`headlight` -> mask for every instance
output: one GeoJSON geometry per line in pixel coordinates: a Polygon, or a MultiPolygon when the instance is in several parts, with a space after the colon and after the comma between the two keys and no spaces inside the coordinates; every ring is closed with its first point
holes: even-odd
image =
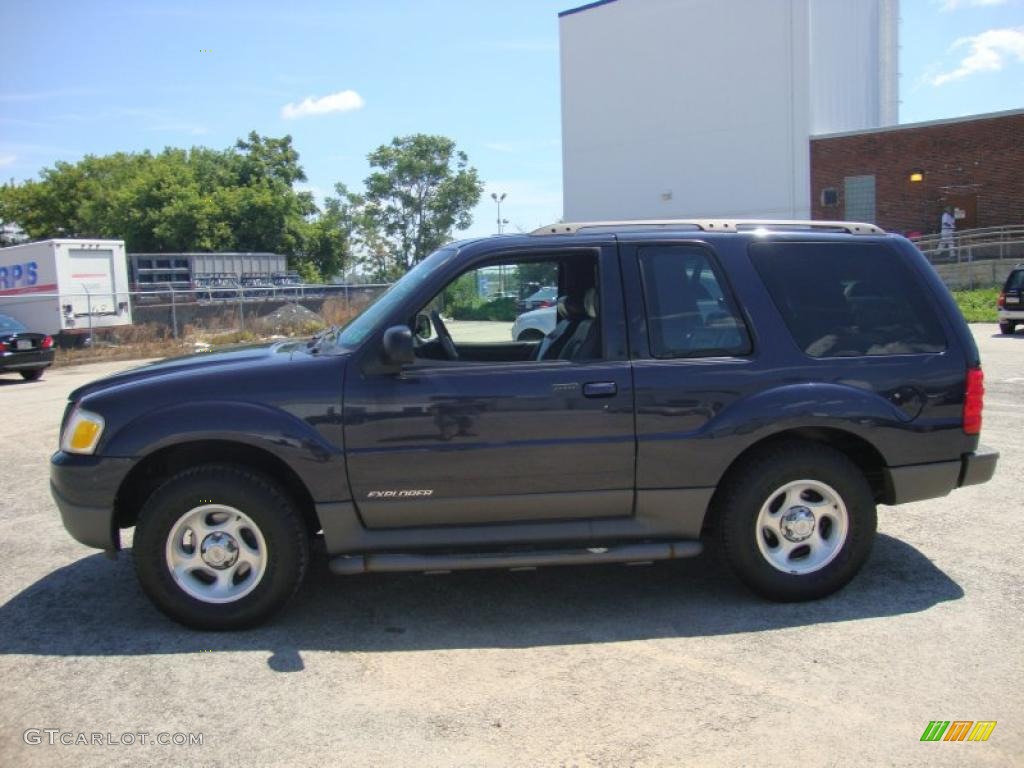
{"type": "Polygon", "coordinates": [[[93,454],[104,428],[104,420],[100,415],[77,408],[70,417],[62,435],[61,448],[64,452],[80,454],[93,454]]]}

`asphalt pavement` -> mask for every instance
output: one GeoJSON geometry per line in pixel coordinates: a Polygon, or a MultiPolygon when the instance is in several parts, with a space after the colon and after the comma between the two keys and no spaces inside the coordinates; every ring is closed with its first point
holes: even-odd
{"type": "Polygon", "coordinates": [[[994,481],[936,500],[879,510],[880,533],[868,564],[848,588],[821,602],[791,605],[766,604],[737,584],[712,551],[694,560],[640,567],[611,566],[435,575],[331,576],[320,558],[299,596],[270,626],[239,633],[196,633],[172,623],[151,607],[135,581],[130,551],[115,562],[74,542],[64,530],[48,493],[47,466],[67,393],[80,384],[126,366],[123,362],[51,370],[36,384],[0,375],[0,763],[8,765],[487,765],[1004,766],[1024,764],[1024,492],[1024,333],[1000,338],[995,325],[975,325],[988,385],[983,440],[1003,454],[994,481]],[[988,742],[921,742],[919,738],[931,720],[996,720],[988,742]]]}

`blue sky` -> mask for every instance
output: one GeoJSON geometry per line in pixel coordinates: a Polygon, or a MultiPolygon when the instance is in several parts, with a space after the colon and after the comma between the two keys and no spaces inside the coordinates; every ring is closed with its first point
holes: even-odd
{"type": "MultiPolygon", "coordinates": [[[[332,2],[197,2],[153,0],[142,2],[64,2],[0,0],[0,179],[27,179],[58,160],[74,160],[85,154],[197,145],[225,148],[251,130],[275,136],[291,133],[309,178],[308,187],[321,197],[339,180],[357,189],[368,172],[366,154],[395,136],[415,132],[442,133],[455,139],[488,184],[471,233],[493,232],[496,217],[490,191],[509,193],[502,212],[512,230],[533,228],[561,216],[560,123],[557,13],[575,4],[550,0],[336,0],[332,2]]],[[[903,0],[901,7],[901,122],[909,122],[1024,107],[1024,0],[903,0]]]]}

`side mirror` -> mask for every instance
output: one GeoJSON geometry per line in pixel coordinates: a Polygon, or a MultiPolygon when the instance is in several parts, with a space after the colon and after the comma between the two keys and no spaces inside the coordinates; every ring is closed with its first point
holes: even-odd
{"type": "Polygon", "coordinates": [[[391,365],[400,367],[414,363],[415,358],[412,333],[407,325],[389,327],[385,332],[383,338],[383,354],[384,362],[391,365]]]}
{"type": "Polygon", "coordinates": [[[425,340],[430,338],[432,334],[432,325],[429,316],[425,314],[418,314],[415,318],[415,336],[421,339],[425,340]]]}

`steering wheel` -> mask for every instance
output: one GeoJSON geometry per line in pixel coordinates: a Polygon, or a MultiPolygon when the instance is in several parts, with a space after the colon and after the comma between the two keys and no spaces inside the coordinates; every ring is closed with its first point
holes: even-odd
{"type": "Polygon", "coordinates": [[[430,314],[431,319],[442,347],[446,355],[449,360],[458,360],[459,358],[457,350],[450,334],[437,310],[433,310],[430,314]]]}

